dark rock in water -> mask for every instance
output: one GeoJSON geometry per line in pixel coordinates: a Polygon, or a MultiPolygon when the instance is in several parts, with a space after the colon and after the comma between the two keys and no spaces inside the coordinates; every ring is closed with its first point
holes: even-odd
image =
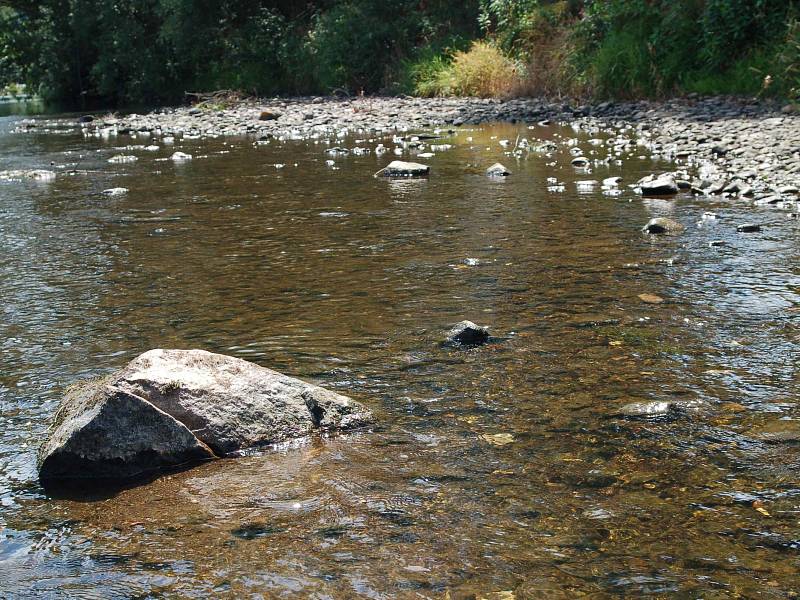
{"type": "Polygon", "coordinates": [[[274,111],[262,110],[259,116],[259,121],[267,121],[276,120],[282,115],[279,113],[274,111]]]}
{"type": "Polygon", "coordinates": [[[671,219],[661,217],[652,219],[643,227],[642,231],[649,234],[674,234],[681,233],[685,228],[683,225],[671,219]]]}
{"type": "Polygon", "coordinates": [[[737,226],[737,232],[746,233],[759,232],[761,231],[761,227],[759,224],[748,223],[742,224],[737,226]]]}
{"type": "Polygon", "coordinates": [[[263,537],[284,531],[282,528],[267,524],[258,522],[253,523],[246,523],[232,530],[231,531],[232,535],[238,538],[246,540],[251,540],[263,537]]]}
{"type": "Polygon", "coordinates": [[[713,240],[709,242],[709,247],[720,247],[728,245],[726,244],[728,243],[724,240],[713,240]]]}
{"type": "Polygon", "coordinates": [[[663,176],[652,180],[639,182],[642,195],[647,196],[661,196],[678,194],[679,188],[674,178],[667,176],[663,176]]]}
{"type": "Polygon", "coordinates": [[[469,320],[464,320],[455,325],[447,334],[446,339],[446,344],[451,345],[468,346],[466,347],[481,345],[487,342],[489,338],[489,331],[487,327],[479,326],[469,320]]]}
{"type": "Polygon", "coordinates": [[[85,115],[80,117],[79,117],[77,121],[79,124],[83,124],[90,123],[94,121],[94,117],[90,115],[85,115]]]}
{"type": "Polygon", "coordinates": [[[486,175],[492,177],[502,177],[507,176],[511,174],[503,165],[499,163],[495,163],[486,170],[486,175]]]}
{"type": "Polygon", "coordinates": [[[72,478],[128,478],[170,467],[226,455],[244,449],[307,435],[315,430],[347,429],[368,424],[374,419],[368,409],[346,397],[237,358],[196,350],[165,350],[157,349],[140,355],[121,370],[100,381],[76,385],[65,395],[37,457],[41,480],[72,478]]]}
{"type": "Polygon", "coordinates": [[[429,166],[418,163],[399,161],[392,161],[388,166],[374,174],[377,177],[423,177],[428,175],[430,170],[429,166]]]}

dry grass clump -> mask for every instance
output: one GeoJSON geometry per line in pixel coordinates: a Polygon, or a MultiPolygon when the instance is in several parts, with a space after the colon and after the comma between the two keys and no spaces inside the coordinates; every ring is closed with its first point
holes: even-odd
{"type": "Polygon", "coordinates": [[[512,95],[520,84],[522,80],[520,66],[501,52],[496,46],[485,41],[479,41],[474,43],[468,51],[455,53],[451,67],[452,85],[452,92],[460,95],[486,97],[499,97],[512,95]]]}
{"type": "Polygon", "coordinates": [[[514,95],[522,82],[521,67],[514,61],[507,57],[494,45],[486,41],[475,41],[469,50],[456,52],[449,62],[439,59],[432,61],[420,69],[415,91],[421,96],[447,96],[451,95],[489,97],[506,97],[514,95]]]}

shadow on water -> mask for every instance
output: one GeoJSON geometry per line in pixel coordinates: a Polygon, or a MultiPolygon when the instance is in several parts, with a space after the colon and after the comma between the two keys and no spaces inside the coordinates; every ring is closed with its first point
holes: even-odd
{"type": "Polygon", "coordinates": [[[68,500],[76,502],[94,502],[112,499],[127,490],[146,485],[160,478],[175,475],[191,469],[202,463],[192,463],[142,474],[138,476],[124,479],[114,478],[83,478],[43,479],[39,481],[41,488],[46,496],[52,500],[68,500]]]}

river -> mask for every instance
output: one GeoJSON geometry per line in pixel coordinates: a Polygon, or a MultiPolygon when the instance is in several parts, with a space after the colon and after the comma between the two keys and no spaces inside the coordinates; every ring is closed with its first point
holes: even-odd
{"type": "Polygon", "coordinates": [[[605,195],[599,186],[577,189],[575,181],[621,175],[626,184],[671,165],[638,148],[587,175],[570,166],[567,138],[590,151],[588,140],[608,133],[506,124],[460,129],[432,143],[453,145],[425,161],[433,170],[427,180],[383,180],[372,176],[392,155],[327,156],[328,145],[393,148],[392,137],[353,132],[341,139],[274,140],[258,145],[245,138],[179,140],[171,147],[157,139],[85,138],[76,126],[53,132],[13,133],[16,117],[1,117],[0,169],[53,169],[54,181],[0,181],[0,598],[559,598],[656,595],[713,598],[793,598],[800,566],[800,379],[800,248],[797,223],[779,209],[719,198],[643,199],[623,185],[620,195],[605,195]],[[35,452],[66,384],[107,373],[155,347],[198,348],[234,355],[352,396],[375,410],[380,424],[371,431],[294,442],[244,457],[215,461],[138,486],[65,495],[47,494],[36,480],[35,452]],[[440,345],[445,330],[464,318],[491,327],[493,343],[467,352],[440,345]],[[532,152],[515,159],[498,142],[534,135],[560,143],[553,155],[532,152]],[[670,216],[688,226],[680,236],[645,236],[640,227],[654,216],[670,216]],[[670,402],[671,409],[657,418],[632,418],[620,412],[635,403],[670,402]],[[482,171],[497,160],[513,171],[508,178],[487,178],[482,171]],[[762,223],[761,234],[736,233],[737,223],[762,223]],[[184,164],[167,160],[176,149],[195,156],[184,164]],[[109,164],[120,153],[139,157],[133,164],[109,164]],[[547,190],[549,176],[564,182],[564,192],[547,190]],[[102,195],[111,187],[129,188],[123,196],[102,195]],[[127,144],[160,146],[151,152],[127,144]]]}

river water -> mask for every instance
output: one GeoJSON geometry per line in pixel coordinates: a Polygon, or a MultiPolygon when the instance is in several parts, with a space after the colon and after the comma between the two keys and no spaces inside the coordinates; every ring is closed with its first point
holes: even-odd
{"type": "MultiPolygon", "coordinates": [[[[607,134],[509,124],[459,130],[433,143],[453,145],[429,159],[430,179],[391,181],[371,177],[393,155],[327,156],[328,138],[254,144],[248,139],[179,140],[173,147],[152,139],[85,139],[75,127],[48,133],[12,133],[15,117],[0,118],[0,170],[53,168],[55,181],[0,181],[0,598],[96,598],[217,597],[290,598],[563,598],[647,595],[714,598],[793,598],[800,566],[800,433],[797,365],[800,352],[800,233],[785,211],[722,198],[642,199],[624,186],[618,197],[576,188],[575,180],[622,175],[627,183],[668,165],[638,149],[587,176],[570,166],[567,137],[590,151],[586,138],[607,134]],[[199,348],[234,355],[348,394],[373,408],[381,422],[374,430],[289,444],[237,459],[220,460],[128,489],[50,495],[36,482],[35,451],[64,387],[77,379],[105,374],[154,347],[199,348]],[[449,325],[466,318],[492,327],[493,343],[467,352],[439,344],[449,325]],[[509,157],[498,141],[519,136],[559,141],[558,152],[509,157]],[[652,216],[671,216],[688,226],[681,236],[645,237],[639,229],[652,216]],[[651,420],[620,416],[621,408],[633,402],[671,402],[677,409],[651,420]],[[514,173],[506,179],[487,179],[482,170],[499,159],[514,173]],[[759,234],[736,234],[736,225],[749,220],[765,226],[759,234]],[[180,165],[167,159],[175,149],[195,155],[180,165]],[[108,164],[119,153],[139,156],[133,164],[108,164]],[[152,143],[158,151],[120,150],[121,145],[152,143]],[[565,183],[564,192],[547,192],[548,176],[565,183]],[[126,196],[103,196],[102,189],[128,187],[126,196]],[[658,295],[662,303],[642,301],[640,294],[658,295]],[[708,247],[711,239],[727,240],[725,247],[708,247]]],[[[355,133],[334,144],[373,148],[392,139],[355,133]]]]}

